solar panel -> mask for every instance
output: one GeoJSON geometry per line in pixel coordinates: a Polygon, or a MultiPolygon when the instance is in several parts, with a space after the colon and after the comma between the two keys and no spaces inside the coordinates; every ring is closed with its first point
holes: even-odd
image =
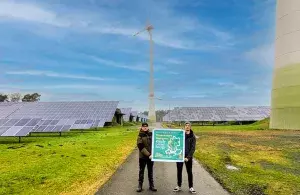
{"type": "Polygon", "coordinates": [[[0,136],[14,136],[24,127],[16,126],[18,127],[12,126],[14,127],[11,127],[0,136]]]}
{"type": "Polygon", "coordinates": [[[79,119],[85,119],[89,116],[94,120],[100,117],[106,120],[106,122],[111,122],[113,116],[117,107],[118,103],[117,101],[107,101],[103,102],[37,102],[24,104],[22,108],[11,114],[8,118],[21,118],[25,116],[32,118],[41,117],[48,120],[55,119],[68,119],[72,118],[79,119]],[[102,112],[96,112],[100,110],[102,112]]]}
{"type": "Polygon", "coordinates": [[[13,126],[19,121],[21,120],[19,119],[12,119],[8,120],[5,124],[2,125],[5,126],[13,126]]]}
{"type": "Polygon", "coordinates": [[[10,128],[11,127],[0,127],[0,136],[10,128]]]}
{"type": "Polygon", "coordinates": [[[99,122],[98,127],[103,127],[105,123],[105,121],[103,120],[99,122]]]}
{"type": "Polygon", "coordinates": [[[22,129],[18,132],[14,135],[16,136],[25,136],[29,134],[32,130],[34,128],[25,126],[23,127],[22,128],[22,129]]]}
{"type": "Polygon", "coordinates": [[[25,118],[23,119],[4,119],[6,120],[0,119],[2,121],[0,127],[2,132],[0,135],[1,136],[25,136],[31,131],[32,131],[36,123],[42,119],[35,119],[25,118]]]}
{"type": "Polygon", "coordinates": [[[23,126],[27,124],[31,119],[21,119],[20,121],[15,124],[15,126],[23,126]]]}
{"type": "Polygon", "coordinates": [[[250,107],[190,107],[174,108],[174,110],[171,110],[170,115],[168,114],[163,117],[163,121],[182,121],[186,120],[193,121],[254,121],[261,120],[270,116],[270,107],[255,107],[250,107]]]}
{"type": "Polygon", "coordinates": [[[7,102],[1,102],[0,105],[0,118],[5,118],[10,115],[14,112],[22,107],[25,103],[21,103],[7,102]]]}
{"type": "Polygon", "coordinates": [[[0,119],[0,126],[1,126],[6,123],[9,119],[0,119]]]}
{"type": "Polygon", "coordinates": [[[60,131],[69,131],[71,127],[71,125],[64,125],[60,131]]]}
{"type": "Polygon", "coordinates": [[[137,117],[138,116],[138,112],[137,111],[133,111],[131,112],[132,116],[137,117]]]}
{"type": "Polygon", "coordinates": [[[124,115],[123,116],[123,120],[127,122],[131,119],[130,118],[132,108],[122,108],[120,109],[123,114],[126,114],[124,115]]]}
{"type": "Polygon", "coordinates": [[[1,136],[24,136],[31,132],[56,132],[67,131],[74,128],[87,129],[94,127],[103,127],[106,122],[111,122],[118,104],[118,101],[97,101],[95,102],[40,102],[18,103],[12,104],[0,103],[0,108],[5,108],[6,111],[1,110],[0,114],[4,116],[0,120],[1,136]]]}
{"type": "Polygon", "coordinates": [[[61,131],[63,127],[63,125],[58,125],[54,127],[52,131],[55,132],[61,132],[61,131]]]}

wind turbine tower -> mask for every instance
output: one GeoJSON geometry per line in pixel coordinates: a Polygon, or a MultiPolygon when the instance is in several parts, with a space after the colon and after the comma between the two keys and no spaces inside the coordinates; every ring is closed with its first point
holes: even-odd
{"type": "Polygon", "coordinates": [[[273,74],[272,99],[271,106],[272,106],[270,122],[270,127],[273,129],[281,129],[300,130],[300,122],[299,118],[300,114],[300,45],[300,0],[277,0],[276,28],[275,51],[275,62],[273,74]]]}
{"type": "Polygon", "coordinates": [[[147,25],[146,28],[141,31],[133,35],[136,36],[142,32],[147,31],[148,31],[150,44],[150,69],[149,74],[150,72],[149,85],[149,111],[148,118],[150,122],[156,122],[155,102],[154,89],[154,76],[153,59],[153,43],[152,34],[153,26],[151,25],[147,25]]]}

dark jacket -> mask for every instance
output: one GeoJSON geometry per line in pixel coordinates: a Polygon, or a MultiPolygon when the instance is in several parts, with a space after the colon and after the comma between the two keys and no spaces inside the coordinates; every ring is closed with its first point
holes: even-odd
{"type": "Polygon", "coordinates": [[[196,138],[192,130],[190,130],[190,134],[185,134],[185,158],[192,159],[193,157],[194,151],[195,153],[196,142],[196,138]]]}
{"type": "Polygon", "coordinates": [[[151,154],[152,148],[152,132],[148,131],[146,132],[140,131],[137,140],[137,146],[139,150],[139,158],[148,159],[151,154]]]}

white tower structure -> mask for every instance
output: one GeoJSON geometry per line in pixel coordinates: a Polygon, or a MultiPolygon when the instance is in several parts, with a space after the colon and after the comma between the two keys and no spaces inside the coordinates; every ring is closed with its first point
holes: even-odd
{"type": "Polygon", "coordinates": [[[300,130],[300,10],[300,0],[277,0],[276,27],[275,56],[275,61],[273,77],[272,97],[271,106],[272,107],[271,116],[270,127],[274,129],[295,129],[300,130]]]}

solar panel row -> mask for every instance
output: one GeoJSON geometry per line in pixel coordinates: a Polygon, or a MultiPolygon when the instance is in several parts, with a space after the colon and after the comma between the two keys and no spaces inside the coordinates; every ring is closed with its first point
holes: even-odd
{"type": "Polygon", "coordinates": [[[257,107],[189,107],[175,108],[169,113],[163,117],[163,121],[186,121],[184,120],[193,121],[254,121],[261,120],[270,116],[270,107],[259,106],[257,107]]]}
{"type": "Polygon", "coordinates": [[[140,117],[140,121],[142,122],[146,122],[148,118],[147,117],[147,116],[142,113],[140,113],[139,112],[138,117],[140,117]]]}
{"type": "Polygon", "coordinates": [[[123,120],[127,122],[130,121],[131,109],[133,108],[121,108],[121,112],[125,115],[123,115],[123,120]]]}
{"type": "Polygon", "coordinates": [[[130,120],[130,116],[132,116],[134,121],[136,121],[137,117],[139,120],[139,121],[144,122],[148,120],[148,117],[142,113],[138,113],[137,111],[132,111],[132,108],[121,108],[121,112],[126,115],[123,115],[123,120],[128,122],[130,120]]]}
{"type": "Polygon", "coordinates": [[[101,101],[97,102],[35,102],[27,103],[0,103],[1,114],[0,119],[0,136],[25,136],[32,132],[58,132],[67,131],[71,129],[88,129],[94,127],[103,127],[106,122],[111,122],[117,107],[118,103],[117,101],[101,101]]]}
{"type": "Polygon", "coordinates": [[[116,108],[119,102],[108,102],[104,103],[100,102],[45,102],[37,102],[35,103],[22,103],[24,104],[22,108],[9,115],[8,118],[21,118],[25,116],[33,118],[37,117],[41,117],[44,119],[68,119],[72,118],[79,119],[85,119],[87,118],[96,120],[98,119],[107,120],[111,120],[114,114],[116,108]]]}

